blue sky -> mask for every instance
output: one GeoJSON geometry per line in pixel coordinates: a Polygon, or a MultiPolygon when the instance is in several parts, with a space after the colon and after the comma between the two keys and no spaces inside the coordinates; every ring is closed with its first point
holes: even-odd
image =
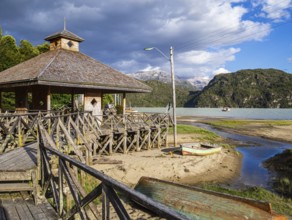
{"type": "Polygon", "coordinates": [[[242,69],[265,68],[277,68],[292,73],[292,22],[291,13],[292,0],[199,0],[96,0],[52,0],[48,1],[36,0],[0,0],[0,24],[4,34],[12,34],[18,40],[27,39],[35,45],[43,43],[46,36],[62,30],[64,17],[67,19],[67,29],[85,39],[80,46],[82,52],[124,73],[131,73],[146,70],[163,70],[169,72],[169,62],[155,51],[144,51],[143,48],[153,46],[158,48],[168,55],[170,46],[174,47],[175,75],[185,78],[194,78],[211,79],[217,73],[232,72],[242,69]]]}

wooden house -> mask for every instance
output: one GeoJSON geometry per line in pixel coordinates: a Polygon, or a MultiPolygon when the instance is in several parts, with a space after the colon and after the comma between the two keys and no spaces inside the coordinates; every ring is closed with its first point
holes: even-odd
{"type": "Polygon", "coordinates": [[[126,93],[139,93],[150,92],[151,88],[144,84],[94,59],[80,52],[79,51],[79,45],[83,39],[64,28],[64,30],[51,35],[45,38],[50,44],[50,50],[36,57],[0,72],[0,92],[15,92],[15,109],[20,111],[27,110],[51,110],[51,94],[57,93],[62,94],[71,94],[73,99],[74,94],[84,94],[84,110],[87,111],[99,112],[101,110],[103,94],[110,93],[119,93],[123,94],[123,106],[125,111],[126,93]],[[32,97],[31,106],[28,106],[28,94],[32,97]]]}

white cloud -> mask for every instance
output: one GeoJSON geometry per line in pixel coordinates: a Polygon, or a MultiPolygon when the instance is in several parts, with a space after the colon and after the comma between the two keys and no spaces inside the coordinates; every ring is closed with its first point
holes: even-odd
{"type": "Polygon", "coordinates": [[[213,75],[216,70],[224,70],[225,72],[228,71],[224,69],[226,62],[235,60],[235,55],[240,52],[240,49],[231,47],[227,49],[220,49],[213,51],[191,51],[177,54],[175,61],[176,72],[186,77],[192,77],[193,75],[202,76],[209,75],[207,76],[213,75]]]}
{"type": "MultiPolygon", "coordinates": [[[[248,0],[210,0],[206,1],[182,0],[173,1],[165,0],[126,0],[122,1],[112,0],[102,0],[98,1],[86,0],[63,1],[53,0],[49,2],[43,1],[15,0],[1,0],[0,19],[5,24],[3,28],[4,32],[12,28],[16,28],[22,39],[41,40],[46,36],[62,29],[64,15],[67,19],[67,28],[86,40],[80,45],[81,51],[124,72],[133,72],[148,69],[160,69],[169,72],[169,62],[155,52],[144,52],[143,48],[149,46],[156,46],[167,54],[170,46],[174,46],[175,58],[175,70],[177,75],[181,76],[190,77],[196,74],[207,77],[212,75],[219,70],[224,70],[226,62],[232,62],[240,51],[239,46],[242,42],[263,40],[271,31],[271,24],[262,22],[246,15],[251,11],[248,0]]],[[[261,11],[266,17],[277,21],[290,17],[287,10],[291,5],[291,0],[252,0],[253,7],[260,7],[261,11]]]]}
{"type": "Polygon", "coordinates": [[[282,1],[276,0],[254,0],[253,3],[254,6],[259,6],[259,4],[262,8],[263,14],[261,14],[262,16],[273,20],[277,22],[285,20],[290,18],[290,14],[289,9],[291,9],[292,5],[292,1],[290,0],[280,0],[282,1]]]}
{"type": "Polygon", "coordinates": [[[288,58],[288,62],[291,63],[292,63],[292,57],[290,58],[288,58]]]}

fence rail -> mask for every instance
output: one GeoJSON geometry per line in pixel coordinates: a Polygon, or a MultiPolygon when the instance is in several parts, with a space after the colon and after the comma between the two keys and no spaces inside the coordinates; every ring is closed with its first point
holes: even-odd
{"type": "Polygon", "coordinates": [[[130,216],[123,204],[119,196],[121,194],[125,195],[129,198],[141,204],[159,216],[169,219],[188,219],[188,218],[172,210],[168,207],[154,201],[142,194],[133,190],[121,183],[81,162],[74,159],[59,151],[56,146],[57,144],[43,124],[39,122],[39,141],[40,145],[39,150],[39,157],[41,183],[43,194],[48,198],[52,198],[52,204],[55,208],[60,218],[65,219],[72,219],[77,216],[82,219],[110,219],[111,214],[110,207],[112,204],[113,209],[120,219],[130,219],[130,216]],[[88,176],[95,181],[94,187],[88,193],[84,188],[84,178],[88,176]],[[101,204],[98,205],[93,202],[97,198],[101,200],[101,204]],[[73,202],[68,198],[72,198],[73,202]],[[97,206],[101,206],[100,210],[97,206]]]}
{"type": "Polygon", "coordinates": [[[142,113],[136,113],[124,115],[113,115],[103,116],[105,115],[94,116],[88,112],[81,112],[69,114],[63,114],[55,112],[38,112],[40,113],[20,114],[0,114],[0,154],[22,146],[30,142],[37,140],[37,122],[39,121],[47,131],[56,144],[56,147],[62,152],[69,154],[73,153],[77,156],[79,160],[88,164],[92,163],[93,158],[102,155],[110,155],[117,152],[122,153],[126,153],[133,151],[147,150],[153,148],[157,148],[168,145],[168,129],[171,124],[170,118],[168,114],[154,113],[150,114],[142,113]]]}

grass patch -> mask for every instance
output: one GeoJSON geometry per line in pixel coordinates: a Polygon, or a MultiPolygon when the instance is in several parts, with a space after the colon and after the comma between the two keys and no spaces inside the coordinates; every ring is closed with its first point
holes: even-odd
{"type": "Polygon", "coordinates": [[[292,125],[292,120],[232,120],[226,119],[228,120],[219,120],[209,121],[203,122],[209,124],[215,127],[223,128],[238,129],[238,128],[256,124],[256,125],[264,127],[281,126],[287,126],[292,125]]]}
{"type": "Polygon", "coordinates": [[[237,190],[226,188],[220,186],[214,185],[201,185],[202,188],[214,191],[242,197],[252,199],[265,201],[271,203],[272,205],[273,210],[280,214],[292,216],[292,199],[284,198],[277,195],[269,191],[259,187],[252,187],[247,189],[241,190],[237,190]]]}
{"type": "MultiPolygon", "coordinates": [[[[196,135],[200,141],[209,141],[211,142],[222,141],[222,137],[213,132],[209,131],[205,129],[190,125],[178,124],[177,127],[177,134],[188,135],[196,135]]],[[[173,129],[172,126],[169,130],[169,135],[173,134],[173,129]]]]}

